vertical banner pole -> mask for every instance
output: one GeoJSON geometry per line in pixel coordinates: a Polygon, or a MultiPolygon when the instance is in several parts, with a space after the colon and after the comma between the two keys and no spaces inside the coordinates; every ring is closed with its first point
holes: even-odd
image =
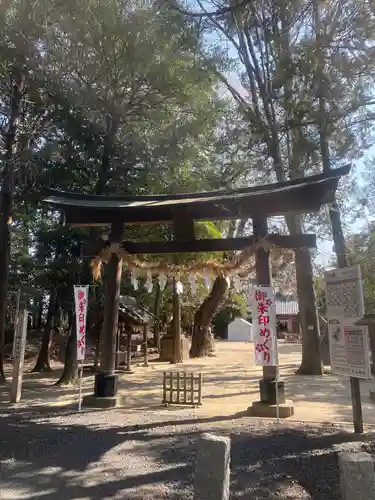
{"type": "Polygon", "coordinates": [[[276,354],[276,385],[275,389],[276,397],[276,408],[277,424],[281,423],[280,422],[280,418],[279,397],[279,355],[278,350],[277,335],[276,333],[275,338],[276,346],[275,344],[276,354]]]}
{"type": "Polygon", "coordinates": [[[79,393],[78,410],[81,411],[82,407],[82,390],[83,368],[86,351],[86,324],[88,301],[88,285],[80,286],[82,285],[75,285],[74,288],[75,310],[76,316],[76,329],[77,361],[80,361],[79,386],[79,393]]]}

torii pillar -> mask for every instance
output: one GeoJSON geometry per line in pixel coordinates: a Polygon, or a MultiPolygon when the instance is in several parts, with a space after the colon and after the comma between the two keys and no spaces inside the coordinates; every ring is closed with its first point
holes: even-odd
{"type": "MultiPolygon", "coordinates": [[[[124,400],[124,395],[118,395],[118,376],[115,371],[116,365],[117,335],[120,292],[122,272],[122,260],[117,253],[113,252],[108,263],[108,271],[106,279],[106,283],[105,306],[100,358],[100,371],[95,376],[95,380],[94,395],[89,395],[84,398],[84,404],[91,406],[105,408],[112,408],[123,404],[124,400]]],[[[114,222],[111,226],[111,231],[109,239],[111,244],[118,244],[122,241],[124,230],[124,224],[121,222],[114,222]]]]}
{"type": "MultiPolygon", "coordinates": [[[[248,410],[251,415],[262,417],[271,417],[273,418],[277,416],[276,396],[276,382],[277,366],[268,366],[263,368],[263,378],[259,381],[260,395],[260,400],[253,402],[252,407],[248,410]]],[[[270,251],[260,247],[256,252],[255,256],[256,264],[256,284],[263,286],[271,286],[270,251]]],[[[285,399],[284,386],[284,382],[280,380],[278,382],[279,414],[280,418],[286,418],[294,415],[294,406],[292,401],[285,399]]],[[[268,235],[267,217],[258,216],[253,218],[253,235],[258,238],[263,238],[268,235]]]]}

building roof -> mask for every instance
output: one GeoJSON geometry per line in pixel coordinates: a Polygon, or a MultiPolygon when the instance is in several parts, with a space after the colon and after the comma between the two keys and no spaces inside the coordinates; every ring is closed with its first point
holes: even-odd
{"type": "Polygon", "coordinates": [[[120,316],[123,315],[127,322],[135,326],[146,325],[151,323],[155,318],[155,316],[141,305],[136,299],[130,296],[120,296],[119,305],[119,310],[120,316]]]}
{"type": "Polygon", "coordinates": [[[299,306],[298,301],[292,300],[287,300],[277,299],[275,300],[276,308],[276,315],[293,316],[298,314],[299,312],[299,306]]]}
{"type": "Polygon", "coordinates": [[[350,172],[350,165],[331,171],[330,175],[320,174],[289,181],[248,188],[188,194],[125,196],[107,196],[91,195],[53,190],[46,191],[42,201],[63,210],[68,224],[83,226],[88,225],[107,225],[115,221],[130,223],[153,223],[170,222],[177,219],[182,212],[192,220],[228,220],[252,217],[256,215],[267,216],[307,213],[318,211],[321,205],[332,201],[340,178],[350,172]]]}
{"type": "Polygon", "coordinates": [[[229,324],[232,324],[236,322],[237,323],[242,323],[248,326],[252,326],[252,323],[248,321],[241,317],[235,317],[233,321],[229,324]]]}

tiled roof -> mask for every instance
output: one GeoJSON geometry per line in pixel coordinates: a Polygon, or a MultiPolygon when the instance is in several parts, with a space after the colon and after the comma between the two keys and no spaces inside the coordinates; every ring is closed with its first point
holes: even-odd
{"type": "Polygon", "coordinates": [[[120,311],[127,315],[131,319],[133,319],[135,323],[146,324],[151,323],[155,317],[151,312],[144,308],[139,304],[135,298],[128,296],[120,296],[119,303],[119,307],[120,311]]]}
{"type": "Polygon", "coordinates": [[[276,300],[276,315],[289,315],[287,316],[297,315],[299,311],[299,306],[298,301],[290,300],[276,300]]]}

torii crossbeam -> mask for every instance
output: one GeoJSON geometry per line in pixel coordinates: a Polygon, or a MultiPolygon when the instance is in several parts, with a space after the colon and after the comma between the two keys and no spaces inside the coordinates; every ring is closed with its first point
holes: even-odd
{"type": "MultiPolygon", "coordinates": [[[[316,247],[316,239],[314,235],[301,234],[295,235],[268,235],[267,218],[276,215],[289,215],[316,212],[325,204],[333,200],[340,178],[350,172],[350,165],[333,171],[328,175],[320,174],[290,181],[249,188],[192,194],[136,196],[100,196],[49,190],[43,198],[43,202],[64,212],[66,224],[77,226],[111,226],[109,243],[121,243],[128,253],[170,253],[238,250],[250,245],[255,239],[266,238],[273,244],[285,248],[316,247]],[[225,240],[196,240],[194,233],[194,221],[247,219],[253,219],[253,236],[245,238],[234,238],[225,240]],[[175,241],[167,242],[123,242],[124,226],[130,224],[145,224],[172,223],[175,241]]],[[[100,362],[100,373],[96,375],[94,394],[98,398],[111,398],[115,401],[117,393],[117,376],[115,372],[115,359],[118,307],[122,266],[122,260],[113,253],[108,264],[106,305],[103,331],[104,339],[100,362]]],[[[263,378],[260,382],[262,402],[271,406],[274,400],[276,370],[272,367],[265,367],[263,371],[263,378]]],[[[256,252],[256,278],[258,284],[269,285],[271,281],[269,265],[269,251],[261,249],[256,252]]],[[[284,393],[282,384],[280,396],[282,402],[284,393]]]]}

